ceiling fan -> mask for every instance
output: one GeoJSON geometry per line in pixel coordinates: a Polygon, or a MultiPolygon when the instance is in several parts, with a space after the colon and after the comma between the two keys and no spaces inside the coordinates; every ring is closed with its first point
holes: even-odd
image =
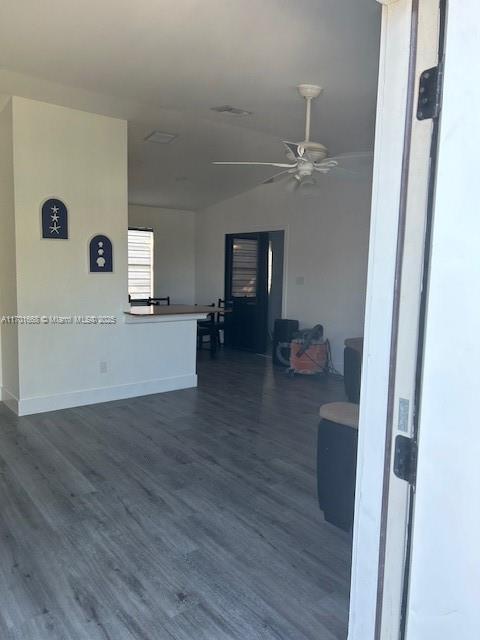
{"type": "Polygon", "coordinates": [[[332,172],[339,175],[347,175],[354,176],[358,174],[350,165],[349,169],[342,165],[354,163],[358,164],[367,159],[371,159],[372,155],[370,152],[355,152],[342,154],[334,157],[329,157],[327,148],[321,144],[310,140],[311,106],[312,100],[318,97],[322,91],[322,87],[311,84],[299,84],[297,89],[306,102],[305,140],[298,143],[283,141],[289,163],[269,162],[212,162],[217,165],[260,165],[280,168],[283,170],[266,180],[261,184],[270,184],[284,179],[288,177],[293,178],[287,182],[290,189],[295,190],[306,185],[317,185],[315,178],[317,174],[326,174],[332,172]]]}

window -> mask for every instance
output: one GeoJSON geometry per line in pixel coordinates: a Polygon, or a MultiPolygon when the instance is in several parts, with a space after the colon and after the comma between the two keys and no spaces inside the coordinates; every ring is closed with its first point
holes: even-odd
{"type": "Polygon", "coordinates": [[[145,299],[153,296],[153,229],[128,228],[128,292],[131,299],[145,299]]]}
{"type": "Polygon", "coordinates": [[[235,238],[233,246],[232,273],[232,297],[256,297],[257,279],[258,243],[258,239],[245,239],[235,238]]]}

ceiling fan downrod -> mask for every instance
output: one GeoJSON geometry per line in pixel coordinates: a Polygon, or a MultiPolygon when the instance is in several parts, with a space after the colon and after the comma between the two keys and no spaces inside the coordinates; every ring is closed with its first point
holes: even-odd
{"type": "Polygon", "coordinates": [[[297,88],[301,96],[305,98],[306,102],[306,110],[305,133],[305,138],[304,142],[310,142],[311,111],[311,103],[313,99],[318,97],[322,91],[322,87],[318,85],[308,84],[300,84],[297,88]]]}

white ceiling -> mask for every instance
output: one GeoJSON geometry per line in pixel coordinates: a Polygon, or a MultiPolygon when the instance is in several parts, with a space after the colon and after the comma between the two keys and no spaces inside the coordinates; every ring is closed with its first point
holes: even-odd
{"type": "Polygon", "coordinates": [[[211,160],[284,160],[280,139],[303,140],[304,106],[294,87],[301,82],[322,84],[324,92],[313,108],[312,138],[327,145],[332,154],[372,148],[375,106],[379,32],[379,4],[374,0],[83,0],[76,3],[63,0],[2,0],[0,7],[0,92],[40,99],[129,119],[129,200],[134,203],[197,210],[254,186],[272,173],[268,168],[214,167],[211,160]],[[154,129],[179,134],[171,145],[146,144],[142,139],[154,129]],[[252,111],[254,115],[241,118],[210,111],[211,106],[229,104],[252,111]]]}

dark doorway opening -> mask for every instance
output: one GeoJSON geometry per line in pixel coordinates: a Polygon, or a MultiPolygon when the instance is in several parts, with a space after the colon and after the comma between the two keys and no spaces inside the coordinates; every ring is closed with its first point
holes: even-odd
{"type": "Polygon", "coordinates": [[[225,299],[231,309],[225,329],[225,340],[227,345],[233,348],[264,354],[270,348],[275,318],[282,318],[284,254],[284,230],[278,231],[252,232],[226,235],[225,258],[225,299]]]}

